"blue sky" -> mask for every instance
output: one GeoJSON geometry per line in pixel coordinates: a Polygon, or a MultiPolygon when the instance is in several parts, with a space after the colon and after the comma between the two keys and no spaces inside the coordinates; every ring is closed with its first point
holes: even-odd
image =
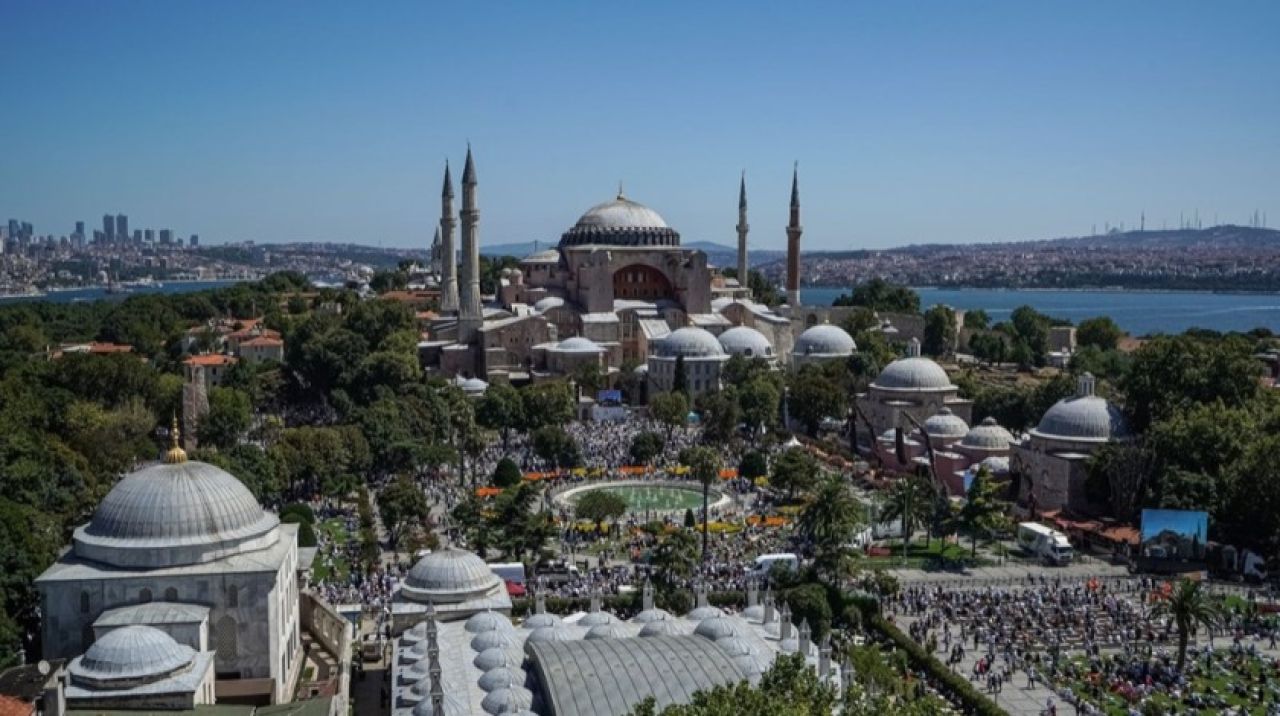
{"type": "Polygon", "coordinates": [[[132,227],[167,226],[214,241],[350,240],[391,246],[426,243],[436,220],[444,158],[460,163],[469,139],[479,164],[483,243],[555,239],[588,206],[610,198],[621,179],[630,197],[656,208],[688,240],[734,241],[738,173],[747,170],[754,248],[782,247],[791,161],[800,161],[805,248],[834,249],[1078,235],[1103,222],[1134,224],[1145,208],[1149,228],[1199,209],[1203,220],[1244,221],[1256,207],[1280,224],[1280,2],[1011,2],[395,3],[118,1],[47,2],[0,0],[5,49],[0,58],[0,158],[0,217],[33,221],[38,232],[69,233],[76,218],[98,226],[105,211],[129,213],[132,227]]]}

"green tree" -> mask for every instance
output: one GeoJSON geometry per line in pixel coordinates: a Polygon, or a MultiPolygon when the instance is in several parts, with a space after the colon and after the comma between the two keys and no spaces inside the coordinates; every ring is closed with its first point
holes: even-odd
{"type": "Polygon", "coordinates": [[[683,354],[677,355],[674,367],[674,371],[672,387],[672,392],[688,395],[688,388],[687,371],[683,354]]]}
{"type": "Polygon", "coordinates": [[[909,543],[915,527],[928,520],[933,511],[932,502],[933,489],[926,479],[918,476],[910,476],[897,479],[889,489],[886,499],[881,508],[879,519],[883,522],[901,521],[903,534],[903,554],[907,553],[909,543]]]}
{"type": "Polygon", "coordinates": [[[1184,335],[1171,337],[1161,336],[1147,342],[1133,354],[1132,364],[1120,387],[1125,396],[1125,406],[1131,420],[1131,427],[1138,432],[1145,431],[1153,422],[1185,412],[1194,404],[1205,404],[1220,400],[1226,407],[1239,407],[1258,395],[1260,363],[1252,357],[1252,343],[1242,338],[1207,339],[1184,335]]]}
{"type": "Polygon", "coordinates": [[[573,379],[584,394],[593,397],[606,386],[607,379],[599,364],[594,362],[580,364],[572,371],[573,379]]]}
{"type": "Polygon", "coordinates": [[[649,402],[649,410],[654,419],[667,427],[667,438],[669,442],[675,428],[685,425],[689,411],[688,399],[683,393],[676,391],[668,393],[661,393],[651,396],[649,402]]]}
{"type": "Polygon", "coordinates": [[[618,494],[604,490],[592,490],[583,495],[575,505],[575,515],[578,519],[590,521],[601,527],[606,521],[616,520],[626,514],[628,505],[625,499],[618,494]]]}
{"type": "Polygon", "coordinates": [[[832,612],[826,589],[821,583],[808,582],[786,590],[781,596],[791,610],[793,620],[807,622],[811,630],[811,638],[816,642],[831,630],[832,612]]]}
{"type": "Polygon", "coordinates": [[[1083,320],[1079,324],[1076,331],[1077,344],[1082,347],[1090,346],[1103,350],[1114,350],[1117,346],[1124,333],[1110,317],[1102,316],[1083,320]]]}
{"type": "Polygon", "coordinates": [[[525,429],[532,431],[544,426],[553,425],[563,425],[572,421],[575,416],[574,398],[567,383],[556,381],[529,385],[520,390],[525,429]]]}
{"type": "Polygon", "coordinates": [[[861,306],[877,311],[913,314],[920,313],[920,302],[919,295],[909,288],[890,284],[882,278],[876,277],[854,287],[851,293],[843,294],[835,299],[833,306],[861,306]]]}
{"type": "Polygon", "coordinates": [[[988,313],[982,309],[972,309],[965,312],[963,323],[965,328],[973,330],[984,330],[988,328],[990,324],[990,318],[988,313]]]}
{"type": "Polygon", "coordinates": [[[702,524],[702,563],[706,562],[708,555],[708,524],[710,520],[709,511],[709,486],[718,479],[721,468],[721,462],[720,455],[713,449],[702,446],[695,446],[682,451],[680,455],[681,462],[689,467],[691,476],[701,484],[703,489],[702,524]]]}
{"type": "Polygon", "coordinates": [[[922,350],[926,355],[943,356],[951,353],[956,339],[956,321],[954,311],[945,305],[937,304],[924,313],[924,337],[922,350]]]}
{"type": "Polygon", "coordinates": [[[767,461],[764,454],[757,450],[750,450],[743,454],[738,470],[739,476],[753,481],[758,478],[768,476],[768,468],[767,461]]]}
{"type": "Polygon", "coordinates": [[[736,383],[736,394],[740,410],[741,420],[751,435],[753,442],[757,439],[762,429],[772,428],[777,422],[781,397],[781,392],[775,381],[762,375],[753,378],[747,383],[736,383]]]}
{"type": "Polygon", "coordinates": [[[504,451],[508,448],[511,431],[519,428],[525,423],[524,406],[519,390],[506,383],[495,383],[488,388],[478,402],[475,409],[477,423],[486,428],[498,432],[502,438],[504,451]]]}
{"type": "Polygon", "coordinates": [[[837,476],[829,476],[818,484],[813,493],[813,498],[800,514],[797,526],[800,535],[813,544],[815,557],[814,561],[816,572],[828,578],[830,584],[838,584],[838,580],[849,573],[851,553],[850,547],[854,533],[861,523],[862,507],[847,484],[837,476]]]}
{"type": "Polygon", "coordinates": [[[491,483],[494,487],[507,488],[513,487],[520,484],[523,478],[522,474],[516,463],[509,458],[504,457],[498,461],[492,476],[491,483]]]}
{"type": "Polygon", "coordinates": [[[1172,593],[1166,598],[1156,602],[1151,613],[1154,618],[1165,617],[1172,620],[1178,632],[1178,658],[1177,665],[1180,671],[1184,666],[1189,637],[1200,625],[1211,630],[1220,622],[1223,614],[1220,603],[1203,590],[1199,582],[1184,578],[1178,582],[1172,593]]]}
{"type": "Polygon", "coordinates": [[[703,439],[708,442],[718,444],[726,444],[736,435],[741,413],[735,390],[730,387],[724,390],[700,395],[697,401],[703,430],[703,439]]]}
{"type": "Polygon", "coordinates": [[[378,508],[393,551],[400,543],[403,537],[416,526],[420,526],[429,516],[430,506],[422,489],[410,478],[401,476],[378,493],[378,508]]]}
{"type": "Polygon", "coordinates": [[[208,393],[209,411],[199,419],[198,426],[199,439],[201,443],[220,448],[229,448],[238,443],[239,439],[249,429],[252,419],[251,400],[245,392],[231,388],[213,387],[208,393]]]}
{"type": "Polygon", "coordinates": [[[647,431],[638,434],[633,438],[629,450],[629,454],[634,464],[649,465],[662,454],[665,444],[663,437],[657,433],[647,431]]]}
{"type": "Polygon", "coordinates": [[[1001,487],[993,479],[986,467],[980,467],[974,477],[966,494],[966,499],[959,512],[959,522],[971,534],[972,555],[976,560],[979,536],[989,535],[1002,523],[1006,506],[996,498],[1001,487]]]}
{"type": "Polygon", "coordinates": [[[562,468],[575,467],[582,463],[581,452],[576,440],[558,425],[544,425],[531,433],[531,443],[536,455],[543,460],[556,468],[562,468]]]}
{"type": "Polygon", "coordinates": [[[847,405],[847,396],[845,391],[823,371],[822,367],[817,365],[807,365],[792,374],[788,399],[788,410],[791,417],[804,425],[806,433],[812,436],[816,435],[824,418],[843,418],[847,405]]]}
{"type": "Polygon", "coordinates": [[[652,566],[655,571],[655,579],[669,589],[681,581],[691,576],[698,563],[697,543],[690,531],[678,530],[660,536],[653,550],[651,561],[652,566]]]}
{"type": "Polygon", "coordinates": [[[794,499],[796,492],[806,492],[817,485],[820,470],[817,460],[804,448],[792,448],[784,452],[775,459],[770,484],[773,488],[786,491],[789,499],[794,499]]]}

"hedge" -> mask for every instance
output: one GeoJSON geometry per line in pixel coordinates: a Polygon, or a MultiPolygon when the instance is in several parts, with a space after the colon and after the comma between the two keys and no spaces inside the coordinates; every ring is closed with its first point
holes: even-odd
{"type": "Polygon", "coordinates": [[[1007,712],[973,686],[965,677],[952,671],[920,645],[877,613],[869,622],[870,626],[892,641],[896,646],[905,652],[916,667],[929,673],[939,690],[966,713],[981,716],[1007,716],[1007,712]]]}
{"type": "MultiPolygon", "coordinates": [[[[632,615],[640,610],[642,604],[640,590],[626,594],[607,595],[602,598],[602,609],[621,615],[632,615]]],[[[590,596],[576,597],[547,596],[546,601],[547,612],[562,614],[589,610],[591,602],[590,596]]],[[[712,606],[723,607],[728,606],[740,609],[745,606],[746,598],[745,591],[726,591],[722,592],[709,592],[708,601],[712,606]]],[[[533,612],[535,602],[531,595],[512,599],[512,615],[519,615],[533,612]]]]}

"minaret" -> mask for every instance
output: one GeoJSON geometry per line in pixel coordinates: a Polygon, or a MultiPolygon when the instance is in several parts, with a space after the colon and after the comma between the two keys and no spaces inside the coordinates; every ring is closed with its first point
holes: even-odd
{"type": "Polygon", "coordinates": [[[446,160],[442,198],[442,212],[440,222],[442,267],[440,304],[441,312],[456,312],[458,308],[458,293],[457,260],[454,239],[456,222],[453,211],[453,188],[449,165],[446,160]]]}
{"type": "Polygon", "coordinates": [[[441,250],[441,234],[439,226],[436,226],[434,237],[429,250],[428,273],[440,276],[442,271],[441,250]]]}
{"type": "Polygon", "coordinates": [[[790,204],[790,219],[786,230],[788,241],[786,284],[788,306],[793,312],[798,311],[800,306],[799,285],[800,263],[800,241],[802,230],[800,223],[800,208],[798,188],[798,162],[793,169],[793,179],[790,204]]]}
{"type": "Polygon", "coordinates": [[[462,180],[463,190],[461,216],[462,246],[462,267],[458,331],[458,343],[471,343],[482,324],[482,311],[480,295],[479,272],[478,229],[479,213],[476,197],[477,179],[471,150],[469,145],[462,180]]]}
{"type": "Polygon", "coordinates": [[[738,223],[736,227],[738,239],[737,271],[739,284],[744,288],[748,286],[748,256],[747,239],[749,227],[747,220],[747,203],[745,185],[745,171],[743,171],[740,186],[740,192],[738,210],[738,223]]]}

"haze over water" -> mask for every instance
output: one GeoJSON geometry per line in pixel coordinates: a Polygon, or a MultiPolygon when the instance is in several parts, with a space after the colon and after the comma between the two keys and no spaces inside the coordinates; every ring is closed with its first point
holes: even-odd
{"type": "MultiPolygon", "coordinates": [[[[1280,333],[1280,295],[1134,291],[945,289],[917,288],[923,309],[939,303],[963,310],[984,309],[994,322],[1007,320],[1014,309],[1022,305],[1029,305],[1050,316],[1076,322],[1095,316],[1108,315],[1125,331],[1136,336],[1158,333],[1180,333],[1190,328],[1206,328],[1221,331],[1247,331],[1261,326],[1280,333]]],[[[802,291],[802,301],[809,305],[830,305],[837,296],[848,291],[841,288],[810,288],[802,291]]]]}

